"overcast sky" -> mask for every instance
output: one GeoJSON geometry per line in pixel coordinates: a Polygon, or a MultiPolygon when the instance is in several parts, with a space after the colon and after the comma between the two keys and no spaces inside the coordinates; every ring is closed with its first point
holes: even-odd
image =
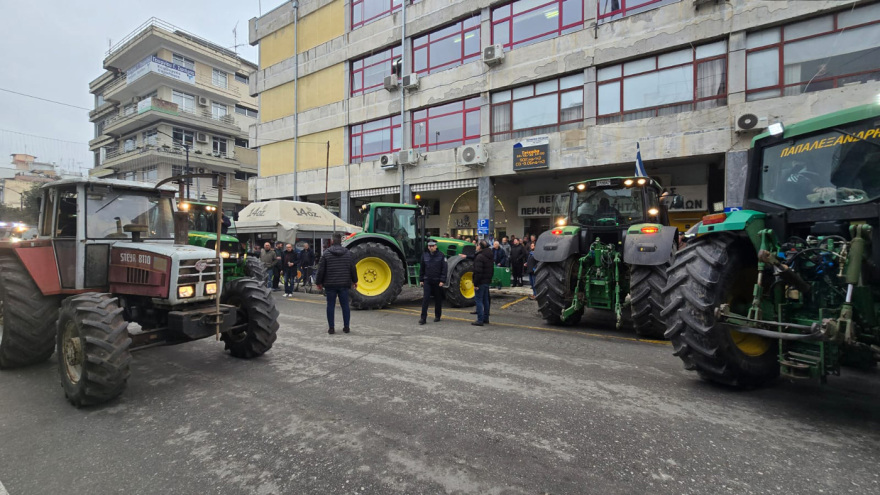
{"type": "Polygon", "coordinates": [[[285,0],[73,0],[0,0],[0,37],[3,49],[2,76],[0,80],[0,166],[9,166],[12,152],[36,155],[39,161],[57,163],[66,168],[91,167],[93,159],[87,144],[94,136],[94,125],[88,121],[88,109],[94,108],[94,98],[89,92],[88,83],[103,73],[102,62],[108,50],[108,43],[114,44],[154,17],[224,47],[232,48],[235,43],[232,32],[237,22],[237,53],[252,62],[257,63],[257,49],[248,45],[248,20],[283,4],[285,0]],[[7,91],[26,94],[83,108],[74,108],[14,94],[7,91]]]}

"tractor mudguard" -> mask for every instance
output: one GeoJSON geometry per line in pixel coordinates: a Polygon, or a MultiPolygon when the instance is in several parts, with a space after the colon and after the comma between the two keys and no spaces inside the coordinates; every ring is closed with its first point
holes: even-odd
{"type": "Polygon", "coordinates": [[[623,258],[624,262],[631,265],[656,266],[669,262],[671,257],[677,234],[677,228],[669,226],[652,225],[635,225],[630,228],[625,238],[623,258]],[[659,229],[653,233],[645,233],[641,227],[659,229]]]}
{"type": "Polygon", "coordinates": [[[553,234],[554,230],[559,233],[560,229],[556,229],[542,233],[537,240],[534,255],[535,259],[540,262],[561,262],[567,259],[571,256],[579,252],[579,237],[580,229],[575,227],[562,228],[560,234],[553,234]]]}
{"type": "Polygon", "coordinates": [[[392,237],[383,234],[365,233],[358,233],[357,235],[347,240],[343,240],[342,246],[348,249],[352,249],[354,246],[362,243],[371,241],[386,245],[392,249],[401,259],[405,259],[404,253],[397,240],[392,237]]]}
{"type": "Polygon", "coordinates": [[[39,240],[26,243],[31,247],[18,246],[14,248],[14,252],[19,258],[22,264],[31,276],[39,289],[43,295],[52,295],[62,293],[54,249],[50,240],[39,240]]]}

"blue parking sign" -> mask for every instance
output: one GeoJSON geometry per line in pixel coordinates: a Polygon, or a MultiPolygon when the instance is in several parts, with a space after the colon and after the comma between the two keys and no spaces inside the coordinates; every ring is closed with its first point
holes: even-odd
{"type": "Polygon", "coordinates": [[[489,226],[489,219],[478,219],[478,225],[477,234],[480,235],[484,235],[488,234],[489,226]]]}

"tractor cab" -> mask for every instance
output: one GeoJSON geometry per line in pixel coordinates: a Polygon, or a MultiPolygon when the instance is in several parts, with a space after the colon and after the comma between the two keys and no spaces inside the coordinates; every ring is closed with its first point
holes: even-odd
{"type": "Polygon", "coordinates": [[[417,264],[424,249],[427,241],[425,222],[426,216],[422,208],[416,205],[385,203],[371,203],[365,210],[364,231],[369,233],[382,235],[392,238],[401,249],[407,265],[417,264]]]}

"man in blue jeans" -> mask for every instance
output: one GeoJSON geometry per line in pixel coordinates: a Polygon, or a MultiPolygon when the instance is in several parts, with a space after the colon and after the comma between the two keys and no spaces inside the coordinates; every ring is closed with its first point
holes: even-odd
{"type": "Polygon", "coordinates": [[[350,321],[349,288],[357,289],[357,275],[354,260],[349,251],[341,245],[342,240],[340,234],[333,234],[331,246],[323,252],[320,260],[316,277],[316,286],[319,290],[324,289],[327,301],[328,334],[335,334],[335,327],[334,323],[336,300],[338,296],[342,311],[344,324],[343,333],[350,333],[350,321]]]}
{"type": "Polygon", "coordinates": [[[481,240],[477,246],[477,251],[474,257],[473,276],[473,284],[476,288],[475,303],[476,301],[477,320],[471,324],[477,326],[482,326],[489,323],[490,304],[489,295],[489,288],[494,272],[494,261],[493,250],[489,248],[489,244],[485,240],[481,240]]]}

